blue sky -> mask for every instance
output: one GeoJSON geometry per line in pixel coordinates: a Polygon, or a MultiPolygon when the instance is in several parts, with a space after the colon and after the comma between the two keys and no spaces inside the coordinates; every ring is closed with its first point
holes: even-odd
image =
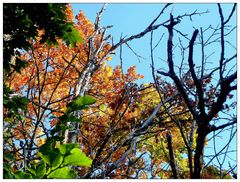
{"type": "MultiPolygon", "coordinates": [[[[124,36],[128,36],[139,33],[145,29],[158,14],[164,5],[159,3],[160,4],[118,4],[116,3],[112,4],[108,4],[105,12],[102,17],[102,26],[113,25],[113,28],[108,31],[108,33],[113,35],[115,42],[119,41],[121,34],[124,36]]],[[[183,19],[177,28],[185,33],[187,33],[190,38],[193,31],[193,26],[197,28],[203,27],[203,29],[207,28],[211,24],[217,26],[219,18],[217,11],[217,4],[178,4],[170,7],[158,22],[162,22],[169,18],[169,13],[172,12],[174,16],[188,12],[192,12],[196,10],[199,12],[203,12],[209,9],[209,13],[201,16],[194,16],[192,22],[187,18],[183,19]]],[[[152,81],[151,72],[145,72],[146,68],[150,68],[150,34],[141,39],[129,42],[129,44],[134,50],[137,53],[147,60],[141,60],[140,64],[136,56],[134,55],[128,47],[124,46],[123,49],[123,63],[125,70],[132,65],[137,65],[137,70],[146,76],[144,81],[152,81]]],[[[103,4],[72,4],[73,9],[75,14],[79,12],[79,10],[83,10],[88,18],[93,22],[94,22],[97,13],[101,8],[103,4]]],[[[166,51],[162,50],[166,49],[166,35],[165,37],[160,45],[159,50],[159,54],[156,54],[156,61],[159,57],[162,58],[166,58],[166,51]]],[[[160,38],[163,33],[167,34],[166,28],[161,28],[155,32],[155,42],[157,42],[160,38]]],[[[110,63],[111,65],[115,65],[119,64],[119,49],[116,56],[110,63]]],[[[223,7],[224,13],[229,13],[233,5],[224,4],[223,7]]],[[[233,37],[232,42],[236,42],[235,37],[233,37]]],[[[233,18],[233,20],[237,18],[233,18]]]]}
{"type": "MultiPolygon", "coordinates": [[[[121,34],[124,36],[130,36],[138,33],[144,30],[153,20],[163,8],[164,4],[119,4],[116,3],[112,4],[108,4],[106,10],[103,14],[101,24],[102,26],[113,25],[113,27],[107,32],[113,35],[115,43],[119,41],[121,34]]],[[[216,4],[186,4],[176,4],[171,6],[161,17],[158,22],[163,22],[169,18],[169,14],[171,13],[175,16],[186,13],[190,13],[196,10],[199,12],[209,11],[209,13],[199,16],[197,15],[192,17],[193,22],[188,18],[183,19],[180,24],[176,26],[177,29],[185,33],[190,39],[194,28],[201,28],[206,29],[211,24],[214,28],[221,22],[218,13],[218,8],[216,4]]],[[[130,66],[135,65],[137,66],[137,72],[144,75],[146,77],[137,83],[143,83],[152,82],[152,78],[150,66],[150,34],[149,34],[140,39],[129,42],[129,44],[137,54],[147,59],[142,59],[140,62],[128,47],[124,46],[123,49],[123,66],[125,72],[130,66]]],[[[167,68],[167,66],[163,60],[166,60],[167,29],[163,27],[154,32],[154,43],[157,43],[163,33],[165,35],[155,52],[155,64],[160,67],[167,68]]],[[[88,18],[93,22],[94,22],[97,13],[101,8],[103,4],[71,4],[75,15],[81,10],[83,10],[88,18]]],[[[215,67],[218,64],[220,47],[213,45],[206,50],[210,53],[215,52],[211,58],[211,62],[207,68],[215,67]]],[[[219,148],[221,148],[228,139],[229,136],[226,132],[217,142],[219,148]]],[[[119,49],[118,49],[115,56],[109,64],[113,66],[120,64],[119,55],[119,49]]],[[[222,7],[224,15],[228,15],[232,8],[233,4],[223,4],[222,7]]],[[[199,49],[196,48],[194,60],[196,64],[200,63],[201,54],[199,49]]],[[[234,53],[234,49],[232,49],[230,45],[226,45],[226,57],[231,57],[234,53]]],[[[176,65],[180,64],[180,52],[176,50],[174,57],[174,62],[176,65]]],[[[228,37],[230,43],[236,46],[236,33],[232,36],[228,37]]],[[[235,14],[229,24],[236,25],[236,16],[235,14]]],[[[233,152],[228,156],[236,160],[236,153],[233,152]]],[[[234,139],[231,145],[234,149],[236,145],[236,139],[234,139]]],[[[211,152],[213,155],[213,148],[207,148],[206,153],[211,152]]],[[[228,163],[224,163],[224,167],[228,170],[228,163]]],[[[183,44],[187,46],[189,43],[183,40],[183,44]]],[[[175,37],[179,37],[176,32],[175,33],[175,37]]],[[[179,40],[175,38],[174,41],[176,42],[179,40]]],[[[230,66],[234,66],[234,62],[233,64],[230,66]]]]}

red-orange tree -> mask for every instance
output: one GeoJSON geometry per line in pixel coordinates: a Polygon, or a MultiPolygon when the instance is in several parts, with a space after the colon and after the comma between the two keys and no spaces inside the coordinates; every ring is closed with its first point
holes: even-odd
{"type": "MultiPolygon", "coordinates": [[[[117,165],[106,171],[106,176],[119,177],[125,173],[125,177],[129,176],[137,170],[137,166],[129,166],[128,170],[124,167],[118,167],[126,162],[128,155],[137,163],[140,158],[135,157],[137,149],[131,150],[132,141],[127,138],[142,124],[144,119],[151,115],[156,106],[160,101],[158,94],[152,85],[139,86],[134,82],[143,76],[136,73],[136,66],[131,66],[124,75],[119,65],[113,69],[104,62],[110,60],[109,53],[114,50],[110,44],[106,42],[108,37],[104,37],[107,27],[103,30],[97,27],[101,11],[94,25],[85,16],[82,11],[76,16],[77,22],[74,26],[80,33],[85,43],[79,43],[74,47],[68,46],[59,38],[57,46],[44,44],[40,43],[42,34],[44,34],[44,30],[39,30],[39,37],[31,41],[32,49],[22,53],[20,59],[28,63],[27,67],[21,70],[21,73],[14,72],[7,80],[6,84],[18,94],[26,96],[29,100],[26,111],[22,113],[25,117],[20,120],[16,120],[10,121],[15,124],[12,128],[13,134],[11,137],[12,141],[6,140],[6,143],[10,143],[8,150],[15,152],[17,162],[15,166],[18,168],[22,165],[27,166],[33,160],[38,159],[36,151],[50,136],[50,130],[58,123],[58,117],[62,115],[66,110],[67,103],[77,96],[87,93],[95,97],[97,101],[90,109],[81,114],[82,120],[78,129],[79,134],[75,142],[80,143],[84,152],[94,160],[91,171],[80,170],[81,176],[91,177],[95,170],[105,165],[105,169],[110,163],[117,163],[117,165]],[[16,141],[20,141],[21,145],[17,145],[16,141]],[[116,168],[120,168],[113,173],[116,168]]],[[[73,16],[70,6],[66,12],[69,21],[73,21],[73,16]]],[[[65,137],[65,143],[69,141],[65,137]]]]}

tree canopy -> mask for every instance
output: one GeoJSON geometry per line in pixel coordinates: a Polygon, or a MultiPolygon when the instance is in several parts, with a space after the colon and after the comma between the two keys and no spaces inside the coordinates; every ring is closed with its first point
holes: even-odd
{"type": "Polygon", "coordinates": [[[65,18],[68,12],[66,4],[47,4],[42,3],[38,4],[18,3],[4,3],[3,8],[3,33],[4,63],[4,70],[9,72],[10,67],[14,67],[18,72],[24,64],[21,60],[17,59],[15,63],[11,62],[11,56],[14,56],[15,54],[19,55],[22,49],[28,50],[31,46],[29,40],[35,38],[38,34],[38,30],[44,30],[44,34],[42,36],[41,43],[55,44],[57,43],[56,39],[57,37],[61,38],[69,44],[74,45],[81,40],[79,33],[74,29],[72,20],[73,21],[72,17],[65,18]]]}
{"type": "Polygon", "coordinates": [[[106,5],[97,13],[95,22],[91,22],[81,10],[73,20],[73,11],[70,5],[56,4],[4,4],[4,37],[11,37],[4,40],[4,60],[7,64],[6,68],[10,74],[5,75],[4,84],[3,107],[4,121],[3,126],[4,178],[31,178],[35,179],[44,178],[125,179],[146,179],[173,178],[177,179],[194,178],[236,178],[236,162],[229,163],[229,169],[224,169],[223,164],[229,152],[229,145],[232,139],[219,151],[213,146],[215,154],[206,161],[204,152],[205,146],[227,128],[230,139],[236,135],[236,114],[235,110],[236,100],[233,94],[236,89],[236,49],[233,55],[229,55],[226,45],[229,34],[233,33],[236,26],[228,24],[235,11],[236,5],[233,5],[230,14],[224,14],[221,4],[216,5],[220,20],[218,28],[210,26],[205,30],[195,28],[191,35],[187,35],[175,28],[181,25],[182,20],[207,13],[195,11],[174,16],[171,12],[166,20],[157,21],[173,4],[161,5],[162,9],[153,21],[142,31],[134,35],[121,37],[119,41],[114,43],[112,35],[107,33],[111,26],[102,26],[100,21],[106,5]],[[122,46],[128,46],[134,53],[134,48],[130,47],[128,43],[142,38],[149,34],[150,57],[153,82],[138,85],[137,81],[145,79],[143,75],[137,72],[134,64],[124,72],[122,66],[122,46]],[[164,29],[166,36],[165,48],[166,54],[166,67],[162,67],[155,59],[155,49],[154,32],[160,28],[164,29]],[[214,68],[206,69],[209,57],[208,47],[211,43],[220,48],[219,57],[214,68]],[[14,48],[20,48],[16,57],[25,66],[19,69],[9,61],[11,56],[15,54],[14,48]],[[114,67],[108,64],[115,56],[116,50],[120,50],[120,64],[114,67]],[[175,44],[177,44],[181,54],[181,62],[180,67],[175,61],[175,44]],[[201,63],[195,61],[196,48],[200,48],[201,63]],[[215,157],[219,163],[210,163],[215,157]],[[210,134],[215,134],[211,139],[210,134]],[[14,24],[14,20],[20,23],[14,24]]]}

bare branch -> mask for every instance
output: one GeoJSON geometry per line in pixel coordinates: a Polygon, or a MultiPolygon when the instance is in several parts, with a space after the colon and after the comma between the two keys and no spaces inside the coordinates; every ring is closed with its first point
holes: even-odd
{"type": "Polygon", "coordinates": [[[205,111],[205,107],[203,95],[204,94],[203,91],[202,86],[200,81],[197,77],[194,69],[193,58],[193,50],[194,42],[197,36],[198,32],[198,30],[195,30],[193,33],[192,37],[189,44],[189,54],[188,61],[191,74],[193,79],[196,86],[198,97],[199,104],[198,105],[200,112],[203,116],[202,116],[203,118],[206,114],[205,111]]]}
{"type": "Polygon", "coordinates": [[[172,136],[170,132],[167,132],[166,138],[167,137],[168,148],[170,161],[170,165],[172,170],[174,179],[178,179],[178,173],[176,161],[175,157],[174,152],[172,141],[172,136]]]}

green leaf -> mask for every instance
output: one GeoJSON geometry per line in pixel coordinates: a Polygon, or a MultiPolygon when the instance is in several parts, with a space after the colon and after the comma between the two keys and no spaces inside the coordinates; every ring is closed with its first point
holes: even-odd
{"type": "Polygon", "coordinates": [[[63,157],[59,150],[60,149],[53,149],[53,150],[45,152],[44,153],[41,157],[43,160],[53,168],[55,169],[56,168],[62,163],[63,159],[63,157]]]}
{"type": "Polygon", "coordinates": [[[76,178],[76,174],[73,170],[68,168],[69,167],[62,167],[64,168],[59,168],[55,170],[48,175],[48,178],[65,179],[72,179],[76,178]]]}
{"type": "Polygon", "coordinates": [[[12,169],[10,165],[7,163],[3,163],[3,169],[7,170],[11,170],[12,169]]]}
{"type": "Polygon", "coordinates": [[[82,43],[83,41],[82,37],[81,37],[79,32],[74,28],[72,24],[70,24],[63,26],[62,30],[63,38],[63,39],[66,43],[71,45],[71,47],[75,47],[76,43],[82,43]]]}
{"type": "Polygon", "coordinates": [[[105,104],[101,104],[99,107],[100,110],[102,111],[106,111],[107,107],[105,104]]]}
{"type": "Polygon", "coordinates": [[[43,154],[48,153],[48,151],[51,151],[53,147],[52,148],[52,143],[55,141],[50,139],[46,141],[46,143],[41,146],[40,145],[39,152],[43,154]]]}
{"type": "Polygon", "coordinates": [[[32,179],[32,175],[28,173],[21,171],[16,171],[18,172],[14,172],[16,173],[14,174],[17,179],[32,179]]]}
{"type": "Polygon", "coordinates": [[[82,97],[80,96],[79,95],[76,99],[71,102],[67,104],[67,109],[66,113],[68,114],[74,111],[78,110],[82,110],[88,108],[88,105],[94,104],[97,101],[94,98],[88,95],[82,97]]]}
{"type": "Polygon", "coordinates": [[[71,155],[68,155],[68,156],[64,158],[64,162],[63,165],[79,166],[83,166],[90,167],[92,163],[92,160],[85,155],[79,148],[75,148],[71,150],[71,155]]]}
{"type": "Polygon", "coordinates": [[[27,104],[29,100],[28,99],[24,97],[15,96],[12,98],[13,102],[17,105],[15,106],[18,107],[22,109],[26,109],[27,104]]]}
{"type": "Polygon", "coordinates": [[[39,164],[37,166],[36,170],[37,172],[36,177],[38,178],[42,178],[46,173],[46,164],[44,160],[41,160],[39,164]]]}
{"type": "Polygon", "coordinates": [[[63,155],[70,154],[71,150],[75,148],[78,148],[80,146],[77,144],[71,143],[73,144],[69,143],[71,144],[63,144],[59,146],[59,149],[60,151],[63,155]]]}
{"type": "Polygon", "coordinates": [[[8,104],[10,101],[8,98],[8,96],[7,98],[4,94],[3,99],[3,104],[4,106],[8,104]]]}
{"type": "Polygon", "coordinates": [[[96,101],[94,98],[88,95],[82,97],[78,97],[76,100],[76,103],[77,105],[82,107],[82,106],[94,104],[96,101]]]}
{"type": "Polygon", "coordinates": [[[13,161],[15,159],[14,154],[6,152],[4,154],[4,159],[6,159],[8,161],[13,161]]]}
{"type": "Polygon", "coordinates": [[[63,156],[59,153],[56,157],[52,163],[52,169],[56,169],[57,168],[62,164],[63,160],[63,156]]]}
{"type": "Polygon", "coordinates": [[[14,92],[10,89],[10,87],[4,84],[3,85],[3,90],[4,96],[5,94],[8,95],[12,93],[14,92]]]}
{"type": "Polygon", "coordinates": [[[70,113],[75,111],[78,110],[82,109],[80,108],[73,102],[69,103],[68,102],[67,107],[66,114],[70,114],[70,113]]]}
{"type": "MultiPolygon", "coordinates": [[[[33,168],[27,167],[27,170],[31,173],[36,176],[37,173],[35,168],[33,168]]],[[[33,167],[35,167],[34,165],[33,167]]]]}
{"type": "Polygon", "coordinates": [[[59,120],[62,122],[80,122],[81,120],[81,119],[75,116],[72,116],[70,115],[65,114],[61,116],[60,115],[59,120]]]}
{"type": "Polygon", "coordinates": [[[3,164],[3,179],[14,179],[15,177],[16,176],[12,173],[11,168],[11,167],[7,165],[7,168],[5,164],[3,164]]]}

